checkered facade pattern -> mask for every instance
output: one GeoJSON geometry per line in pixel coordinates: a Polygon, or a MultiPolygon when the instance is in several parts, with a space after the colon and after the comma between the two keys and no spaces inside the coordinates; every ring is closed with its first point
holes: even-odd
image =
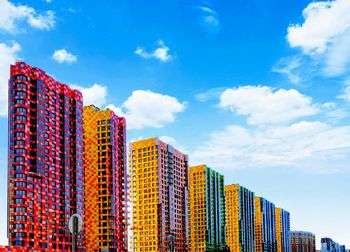
{"type": "Polygon", "coordinates": [[[167,144],[156,138],[152,138],[135,142],[130,144],[130,173],[131,181],[130,186],[132,209],[132,230],[131,251],[176,251],[183,252],[188,251],[187,243],[188,227],[187,211],[188,203],[188,157],[184,154],[167,144]]]}
{"type": "Polygon", "coordinates": [[[84,108],[83,112],[84,124],[84,140],[85,150],[84,155],[85,167],[85,249],[90,252],[97,251],[127,251],[127,242],[126,193],[127,188],[126,151],[126,125],[125,118],[116,116],[111,110],[102,110],[92,105],[84,108]]]}
{"type": "Polygon", "coordinates": [[[309,232],[301,231],[291,231],[290,234],[291,248],[291,252],[315,252],[316,250],[316,245],[315,234],[309,232]]]}
{"type": "Polygon", "coordinates": [[[275,205],[267,200],[261,197],[255,197],[255,232],[256,252],[277,252],[276,236],[275,213],[275,205]]]}
{"type": "Polygon", "coordinates": [[[231,252],[248,252],[255,251],[255,230],[254,207],[254,202],[255,194],[249,190],[243,187],[238,184],[233,184],[225,186],[226,210],[226,242],[231,252]]]}
{"type": "Polygon", "coordinates": [[[290,213],[280,208],[275,208],[275,216],[276,222],[275,220],[276,228],[276,234],[277,248],[277,252],[290,252],[291,247],[290,246],[290,213]]]}
{"type": "Polygon", "coordinates": [[[225,206],[224,183],[224,177],[215,171],[205,165],[200,165],[189,168],[189,178],[190,182],[189,191],[189,209],[190,231],[189,244],[190,242],[190,251],[223,251],[226,245],[225,224],[225,206]]]}
{"type": "MultiPolygon", "coordinates": [[[[79,91],[70,89],[67,85],[59,83],[42,70],[30,66],[22,62],[18,62],[11,66],[9,85],[9,128],[8,187],[8,223],[9,245],[14,246],[37,248],[49,251],[71,251],[71,237],[67,224],[71,215],[76,213],[84,215],[83,186],[84,179],[83,160],[82,116],[82,95],[79,91]]],[[[82,248],[83,236],[79,234],[77,244],[78,250],[82,248]]]]}

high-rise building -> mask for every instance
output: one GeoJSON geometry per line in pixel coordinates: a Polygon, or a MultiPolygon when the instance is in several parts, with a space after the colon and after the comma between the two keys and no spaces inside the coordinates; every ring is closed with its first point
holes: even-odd
{"type": "Polygon", "coordinates": [[[346,252],[346,249],[344,245],[341,245],[334,241],[330,238],[321,238],[321,252],[346,252]]]}
{"type": "Polygon", "coordinates": [[[225,186],[226,215],[226,243],[229,248],[231,252],[248,252],[255,251],[255,232],[254,225],[255,227],[254,210],[254,193],[238,184],[233,184],[225,186]]]}
{"type": "Polygon", "coordinates": [[[126,124],[125,119],[116,115],[110,110],[102,110],[92,105],[83,109],[84,127],[84,142],[85,150],[84,154],[85,168],[85,184],[84,188],[85,194],[85,247],[86,251],[127,251],[127,229],[126,206],[127,190],[126,148],[126,124]]]}
{"type": "Polygon", "coordinates": [[[291,252],[315,252],[316,250],[315,236],[313,233],[302,231],[291,231],[290,234],[291,248],[291,252]]]}
{"type": "Polygon", "coordinates": [[[275,208],[275,215],[276,221],[275,219],[276,227],[276,232],[277,248],[277,252],[290,252],[290,213],[280,208],[275,208]]]}
{"type": "MultiPolygon", "coordinates": [[[[8,236],[10,245],[35,248],[41,248],[47,251],[70,251],[72,244],[71,236],[67,224],[71,215],[77,213],[83,216],[84,212],[83,186],[84,178],[83,162],[82,95],[79,91],[70,89],[67,85],[59,83],[40,69],[33,67],[22,62],[19,62],[11,66],[9,85],[9,124],[8,203],[8,236]]],[[[82,235],[79,235],[77,243],[78,250],[82,248],[82,235]]]]}
{"type": "Polygon", "coordinates": [[[189,251],[220,251],[224,249],[226,244],[225,239],[226,238],[225,231],[225,206],[224,183],[224,176],[213,170],[205,165],[190,167],[189,172],[190,185],[189,194],[189,199],[190,205],[189,209],[190,229],[190,247],[189,251]]]}
{"type": "Polygon", "coordinates": [[[267,200],[261,197],[255,197],[255,232],[256,252],[277,252],[276,236],[275,213],[275,205],[267,200]]]}
{"type": "Polygon", "coordinates": [[[152,138],[145,140],[137,141],[130,144],[130,191],[132,207],[132,230],[131,251],[177,251],[181,252],[188,251],[187,239],[188,233],[188,219],[187,215],[188,207],[188,157],[173,147],[156,138],[152,138]]]}

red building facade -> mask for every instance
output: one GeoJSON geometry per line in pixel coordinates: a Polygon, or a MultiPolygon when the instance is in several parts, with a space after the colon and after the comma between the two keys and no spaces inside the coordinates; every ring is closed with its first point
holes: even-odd
{"type": "MultiPolygon", "coordinates": [[[[10,246],[28,247],[53,251],[71,251],[71,237],[67,224],[71,215],[75,213],[84,214],[83,186],[84,182],[83,154],[82,95],[79,91],[73,90],[66,85],[58,82],[48,75],[42,70],[28,65],[22,62],[18,62],[11,66],[9,85],[9,120],[8,195],[8,234],[10,246]]],[[[83,236],[79,235],[77,245],[78,249],[82,249],[83,236]]]]}

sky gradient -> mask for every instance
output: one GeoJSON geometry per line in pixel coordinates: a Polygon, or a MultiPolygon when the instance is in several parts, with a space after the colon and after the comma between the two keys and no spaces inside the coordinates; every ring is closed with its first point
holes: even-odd
{"type": "Polygon", "coordinates": [[[187,1],[144,1],[124,0],[116,1],[62,0],[16,1],[0,0],[0,109],[0,210],[0,244],[6,244],[7,202],[7,82],[9,74],[9,65],[19,59],[44,70],[58,80],[82,91],[85,105],[93,104],[110,109],[127,118],[128,141],[156,136],[189,154],[190,165],[205,163],[224,174],[226,184],[238,183],[291,212],[291,229],[309,231],[316,234],[318,248],[322,237],[327,236],[350,248],[350,197],[350,119],[349,115],[350,89],[350,2],[346,0],[322,1],[287,0],[187,1]]]}

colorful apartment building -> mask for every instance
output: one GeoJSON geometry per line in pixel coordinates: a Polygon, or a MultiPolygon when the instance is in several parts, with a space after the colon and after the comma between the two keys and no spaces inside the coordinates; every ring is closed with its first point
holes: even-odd
{"type": "Polygon", "coordinates": [[[314,252],[316,251],[316,247],[315,234],[311,233],[312,232],[298,231],[291,231],[290,234],[291,248],[291,252],[314,252]]]}
{"type": "Polygon", "coordinates": [[[188,207],[188,157],[180,151],[165,143],[157,138],[151,138],[143,140],[130,143],[130,195],[132,207],[132,230],[131,251],[176,251],[183,252],[188,251],[187,236],[188,238],[188,219],[187,215],[188,207]]]}
{"type": "Polygon", "coordinates": [[[327,238],[321,238],[321,252],[347,252],[345,245],[341,245],[334,241],[330,238],[326,237],[327,238]]]}
{"type": "Polygon", "coordinates": [[[255,251],[255,234],[254,203],[255,193],[243,187],[238,184],[233,184],[225,186],[226,214],[226,243],[229,248],[231,252],[250,252],[255,251]]]}
{"type": "Polygon", "coordinates": [[[84,138],[85,152],[84,156],[85,166],[85,241],[84,243],[86,251],[127,251],[127,224],[126,207],[127,192],[126,144],[126,123],[124,117],[119,117],[110,110],[102,110],[92,105],[84,107],[83,113],[84,125],[84,138]]]}
{"type": "Polygon", "coordinates": [[[190,182],[189,187],[189,199],[190,205],[189,209],[190,229],[190,246],[189,251],[223,251],[226,245],[225,238],[225,206],[224,183],[224,176],[213,170],[205,165],[200,165],[189,168],[189,178],[190,182]]]}
{"type": "MultiPolygon", "coordinates": [[[[83,141],[82,94],[57,81],[48,75],[44,71],[21,62],[18,62],[10,68],[9,93],[9,123],[8,192],[8,223],[9,245],[25,248],[36,248],[48,251],[70,251],[72,244],[71,236],[67,224],[71,215],[77,213],[83,216],[84,212],[84,198],[83,185],[84,179],[83,156],[83,141]]],[[[77,244],[78,250],[82,248],[83,236],[79,234],[77,244]]]]}
{"type": "Polygon", "coordinates": [[[291,248],[290,243],[290,213],[280,208],[275,208],[275,215],[276,231],[277,251],[278,252],[290,252],[291,248]]]}
{"type": "Polygon", "coordinates": [[[267,200],[261,197],[255,197],[255,236],[256,252],[276,252],[277,250],[276,232],[275,217],[275,205],[267,200]]]}

